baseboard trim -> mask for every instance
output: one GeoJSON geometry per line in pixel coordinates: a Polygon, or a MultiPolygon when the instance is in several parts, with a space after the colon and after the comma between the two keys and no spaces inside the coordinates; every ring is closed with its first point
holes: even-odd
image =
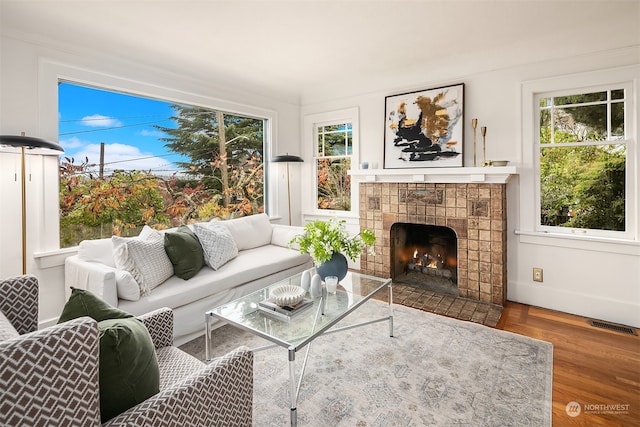
{"type": "Polygon", "coordinates": [[[624,301],[608,298],[600,298],[590,295],[559,289],[537,284],[522,283],[509,281],[507,287],[507,299],[511,301],[578,315],[617,323],[640,328],[640,303],[632,301],[624,301]]]}

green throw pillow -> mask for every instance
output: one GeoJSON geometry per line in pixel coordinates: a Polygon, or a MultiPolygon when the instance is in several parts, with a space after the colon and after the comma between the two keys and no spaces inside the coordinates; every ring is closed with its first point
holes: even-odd
{"type": "Polygon", "coordinates": [[[193,231],[187,225],[180,225],[176,231],[164,233],[164,242],[165,250],[174,267],[174,273],[176,276],[186,280],[190,279],[198,273],[204,264],[204,259],[203,250],[199,240],[193,231]]]}
{"type": "Polygon", "coordinates": [[[159,392],[159,369],[154,346],[148,331],[142,322],[130,314],[111,306],[88,291],[73,288],[71,296],[63,309],[59,322],[70,320],[77,317],[88,316],[98,321],[100,342],[99,369],[99,378],[101,417],[103,423],[159,392]]]}
{"type": "Polygon", "coordinates": [[[146,327],[139,319],[132,317],[124,319],[112,319],[99,322],[100,350],[99,382],[100,389],[101,418],[103,423],[132,407],[146,400],[159,392],[159,369],[154,347],[146,327]]]}
{"type": "Polygon", "coordinates": [[[109,304],[89,291],[72,287],[72,292],[70,297],[64,307],[59,319],[58,323],[60,323],[83,316],[88,316],[99,322],[107,319],[124,318],[134,317],[133,315],[118,309],[109,304]]]}

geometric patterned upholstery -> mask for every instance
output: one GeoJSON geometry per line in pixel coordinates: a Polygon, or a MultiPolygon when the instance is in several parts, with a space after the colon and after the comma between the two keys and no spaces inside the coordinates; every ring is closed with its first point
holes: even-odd
{"type": "Polygon", "coordinates": [[[98,369],[98,333],[97,322],[85,317],[24,335],[20,337],[0,342],[0,386],[2,393],[0,400],[0,425],[5,426],[96,426],[100,425],[99,404],[98,369]]]}
{"type": "Polygon", "coordinates": [[[24,275],[6,279],[0,281],[0,309],[20,335],[37,330],[38,326],[38,280],[35,276],[29,275],[24,275]]]}
{"type": "Polygon", "coordinates": [[[103,427],[129,426],[145,426],[154,427],[175,426],[206,427],[229,426],[248,427],[252,425],[253,375],[253,353],[245,349],[239,348],[207,365],[198,373],[162,390],[157,394],[104,424],[103,427]]]}
{"type": "Polygon", "coordinates": [[[173,345],[173,311],[168,308],[163,308],[149,312],[138,317],[143,323],[149,332],[155,347],[157,349],[164,347],[169,347],[173,345]]]}
{"type": "Polygon", "coordinates": [[[158,363],[160,371],[160,391],[201,370],[206,366],[205,363],[188,354],[176,347],[164,347],[156,350],[158,363]]]}
{"type": "MultiPolygon", "coordinates": [[[[0,426],[100,426],[99,384],[98,380],[99,358],[99,343],[97,323],[86,316],[37,331],[37,279],[32,276],[21,276],[16,278],[0,281],[0,309],[22,335],[0,343],[0,426]],[[28,330],[35,331],[24,334],[28,330]]],[[[102,426],[115,427],[252,426],[253,383],[253,353],[242,346],[207,365],[173,346],[173,310],[164,308],[138,317],[148,329],[155,346],[161,374],[161,389],[159,393],[108,421],[102,426]]]]}

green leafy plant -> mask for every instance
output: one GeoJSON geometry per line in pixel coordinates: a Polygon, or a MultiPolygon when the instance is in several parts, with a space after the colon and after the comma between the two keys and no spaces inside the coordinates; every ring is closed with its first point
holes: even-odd
{"type": "Polygon", "coordinates": [[[345,227],[346,220],[337,220],[333,218],[327,221],[321,220],[316,220],[305,225],[305,233],[294,237],[289,243],[290,247],[298,243],[300,252],[310,254],[314,261],[318,264],[328,261],[334,252],[341,253],[349,258],[353,261],[368,247],[373,250],[371,246],[375,242],[376,238],[373,232],[367,229],[362,229],[360,233],[351,237],[345,227]]]}

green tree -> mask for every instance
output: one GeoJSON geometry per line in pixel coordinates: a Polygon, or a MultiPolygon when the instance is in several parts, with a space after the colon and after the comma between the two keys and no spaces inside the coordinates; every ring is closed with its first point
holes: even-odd
{"type": "MultiPolygon", "coordinates": [[[[624,146],[615,144],[598,146],[584,145],[554,147],[551,143],[551,130],[548,112],[543,110],[541,114],[540,139],[542,148],[540,157],[541,223],[545,225],[620,231],[625,230],[625,171],[626,153],[624,146]]],[[[555,110],[555,126],[553,143],[571,143],[585,140],[596,141],[606,139],[606,124],[603,132],[601,120],[593,109],[565,109],[555,110]]],[[[555,102],[561,105],[593,100],[593,93],[584,96],[564,97],[555,102]]]]}
{"type": "Polygon", "coordinates": [[[625,182],[626,156],[621,152],[602,149],[597,160],[590,168],[585,169],[576,188],[576,195],[578,202],[576,206],[577,214],[569,221],[568,226],[582,228],[594,228],[619,231],[625,230],[625,182]]]}
{"type": "MultiPolygon", "coordinates": [[[[186,174],[191,175],[201,181],[206,189],[215,190],[221,193],[228,193],[233,184],[228,181],[228,177],[233,174],[233,168],[242,167],[249,158],[263,159],[263,120],[237,116],[203,108],[175,104],[171,106],[175,113],[171,118],[177,124],[176,128],[157,126],[155,127],[170,136],[160,139],[166,142],[165,146],[172,151],[188,157],[188,161],[176,162],[186,174]]],[[[223,200],[229,200],[234,196],[223,194],[223,200]]]]}

